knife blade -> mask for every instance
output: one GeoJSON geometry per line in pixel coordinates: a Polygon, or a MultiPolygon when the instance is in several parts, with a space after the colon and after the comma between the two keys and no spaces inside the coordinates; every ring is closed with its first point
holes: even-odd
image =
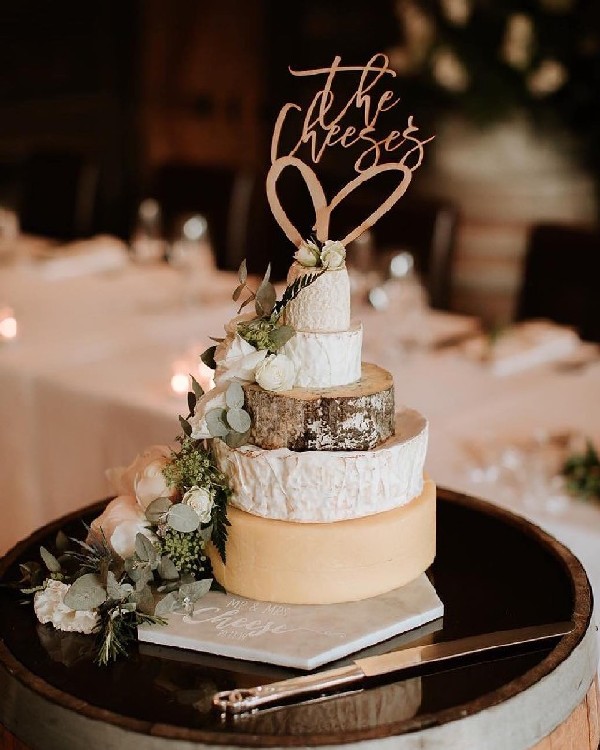
{"type": "Polygon", "coordinates": [[[502,650],[526,646],[551,645],[573,629],[573,622],[565,621],[477,635],[450,641],[417,646],[353,661],[350,665],[248,688],[236,688],[219,692],[213,696],[212,706],[226,716],[253,712],[263,707],[319,693],[326,693],[374,677],[390,674],[399,676],[408,671],[418,671],[419,667],[441,663],[450,666],[456,661],[468,656],[475,656],[481,661],[495,656],[502,650]]]}

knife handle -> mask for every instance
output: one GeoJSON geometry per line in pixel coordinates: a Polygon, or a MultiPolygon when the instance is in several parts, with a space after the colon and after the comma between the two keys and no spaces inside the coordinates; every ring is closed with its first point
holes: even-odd
{"type": "Polygon", "coordinates": [[[264,705],[284,701],[289,698],[308,693],[323,692],[363,679],[365,674],[356,664],[326,672],[300,676],[265,685],[248,688],[239,688],[216,693],[213,697],[213,707],[217,709],[223,714],[237,714],[248,713],[264,705]]]}

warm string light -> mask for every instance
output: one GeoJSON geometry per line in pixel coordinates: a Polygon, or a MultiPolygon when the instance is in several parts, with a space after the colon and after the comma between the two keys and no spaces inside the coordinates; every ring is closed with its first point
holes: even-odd
{"type": "Polygon", "coordinates": [[[172,365],[172,373],[170,381],[170,385],[172,393],[178,396],[185,395],[191,388],[191,374],[206,393],[208,391],[215,387],[213,370],[203,363],[194,350],[189,357],[176,360],[172,365]]]}
{"type": "Polygon", "coordinates": [[[9,341],[16,339],[18,330],[17,321],[11,308],[0,309],[0,340],[9,341]]]}

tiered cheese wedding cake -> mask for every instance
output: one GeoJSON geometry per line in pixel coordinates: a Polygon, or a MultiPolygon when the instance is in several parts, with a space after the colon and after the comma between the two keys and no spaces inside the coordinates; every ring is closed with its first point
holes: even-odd
{"type": "MultiPolygon", "coordinates": [[[[315,243],[303,243],[288,273],[288,290],[303,276],[311,281],[285,307],[281,316],[284,328],[293,334],[275,354],[265,355],[256,368],[256,383],[249,377],[243,384],[243,408],[252,421],[243,442],[211,437],[213,457],[232,488],[228,511],[229,527],[225,563],[213,547],[208,549],[216,580],[230,593],[258,600],[281,603],[331,603],[365,599],[405,585],[426,570],[435,557],[436,492],[434,483],[423,476],[429,430],[426,418],[411,408],[395,408],[393,375],[376,364],[361,361],[362,325],[351,318],[349,281],[342,243],[326,242],[320,248],[315,243]]],[[[215,348],[217,396],[230,380],[232,353],[245,322],[239,318],[226,327],[227,337],[215,348]]],[[[250,345],[245,359],[254,357],[250,345]]]]}

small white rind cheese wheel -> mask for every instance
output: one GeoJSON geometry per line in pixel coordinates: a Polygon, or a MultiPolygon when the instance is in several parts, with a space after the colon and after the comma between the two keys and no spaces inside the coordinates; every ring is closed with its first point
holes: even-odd
{"type": "Polygon", "coordinates": [[[362,600],[385,593],[409,583],[426,570],[434,560],[436,547],[436,486],[429,480],[424,483],[423,492],[407,504],[393,510],[363,518],[328,524],[301,524],[261,518],[235,508],[229,508],[228,542],[226,546],[227,560],[225,566],[212,544],[207,546],[216,579],[229,593],[261,601],[295,604],[325,604],[362,600]]]}
{"type": "Polygon", "coordinates": [[[282,347],[281,352],[288,356],[294,364],[296,373],[295,386],[309,388],[327,388],[351,383],[359,380],[361,375],[362,327],[361,323],[354,323],[348,330],[323,333],[299,331],[282,347]]]}
{"type": "MultiPolygon", "coordinates": [[[[343,267],[338,269],[326,270],[317,280],[301,291],[297,297],[286,305],[283,315],[284,322],[298,331],[323,332],[336,331],[347,331],[350,327],[350,284],[347,269],[343,267]]],[[[288,286],[301,276],[321,272],[321,268],[307,268],[294,261],[288,272],[287,279],[288,286]]]]}

